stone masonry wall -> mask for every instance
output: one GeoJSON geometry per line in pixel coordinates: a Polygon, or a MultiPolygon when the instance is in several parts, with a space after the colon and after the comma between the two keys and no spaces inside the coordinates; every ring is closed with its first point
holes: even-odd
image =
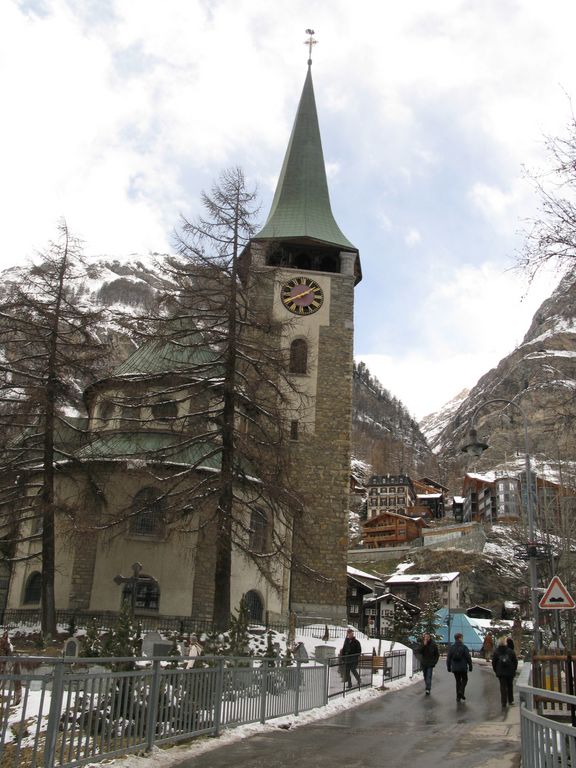
{"type": "Polygon", "coordinates": [[[347,523],[351,438],[351,413],[353,346],[353,277],[344,275],[331,276],[330,325],[321,327],[319,342],[315,434],[304,433],[293,446],[292,469],[295,481],[305,501],[306,513],[296,521],[293,544],[295,565],[292,576],[291,599],[292,608],[297,612],[340,618],[345,617],[347,542],[347,523]]]}

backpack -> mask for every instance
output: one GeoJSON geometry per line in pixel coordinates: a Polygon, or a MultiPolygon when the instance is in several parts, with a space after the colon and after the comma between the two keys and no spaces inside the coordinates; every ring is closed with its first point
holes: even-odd
{"type": "Polygon", "coordinates": [[[457,662],[463,660],[465,656],[463,645],[455,645],[451,656],[451,660],[457,662]]]}

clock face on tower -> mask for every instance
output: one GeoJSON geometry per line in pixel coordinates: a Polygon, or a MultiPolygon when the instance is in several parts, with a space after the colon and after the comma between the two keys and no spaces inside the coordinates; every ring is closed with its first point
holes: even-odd
{"type": "Polygon", "coordinates": [[[284,306],[292,313],[298,315],[309,315],[319,310],[323,303],[324,299],[322,288],[314,280],[301,276],[290,279],[281,285],[281,300],[284,306]]]}

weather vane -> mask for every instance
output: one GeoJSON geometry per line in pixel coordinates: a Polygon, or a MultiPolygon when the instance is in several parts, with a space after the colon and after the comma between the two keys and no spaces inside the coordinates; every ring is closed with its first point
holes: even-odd
{"type": "Polygon", "coordinates": [[[318,43],[313,37],[314,33],[314,29],[306,29],[305,31],[309,38],[303,43],[309,47],[309,57],[308,62],[309,67],[312,63],[312,47],[318,43]]]}

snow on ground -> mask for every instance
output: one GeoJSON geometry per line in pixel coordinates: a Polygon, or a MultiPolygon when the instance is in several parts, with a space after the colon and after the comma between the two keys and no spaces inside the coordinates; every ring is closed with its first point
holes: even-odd
{"type": "Polygon", "coordinates": [[[414,566],[414,562],[410,561],[406,561],[408,562],[402,562],[397,565],[393,575],[399,575],[403,574],[406,570],[413,566],[414,566]]]}
{"type": "Polygon", "coordinates": [[[271,720],[264,724],[257,723],[224,730],[218,738],[202,737],[184,745],[178,745],[165,749],[155,748],[150,756],[143,757],[132,755],[125,758],[107,761],[107,765],[112,765],[116,768],[168,768],[185,760],[219,747],[235,743],[246,737],[254,734],[270,732],[279,728],[286,729],[298,727],[336,715],[345,710],[358,706],[376,698],[387,695],[421,680],[421,677],[407,678],[386,683],[385,690],[381,690],[382,681],[381,676],[375,676],[373,687],[332,699],[326,706],[305,712],[297,716],[291,715],[271,720]]]}

